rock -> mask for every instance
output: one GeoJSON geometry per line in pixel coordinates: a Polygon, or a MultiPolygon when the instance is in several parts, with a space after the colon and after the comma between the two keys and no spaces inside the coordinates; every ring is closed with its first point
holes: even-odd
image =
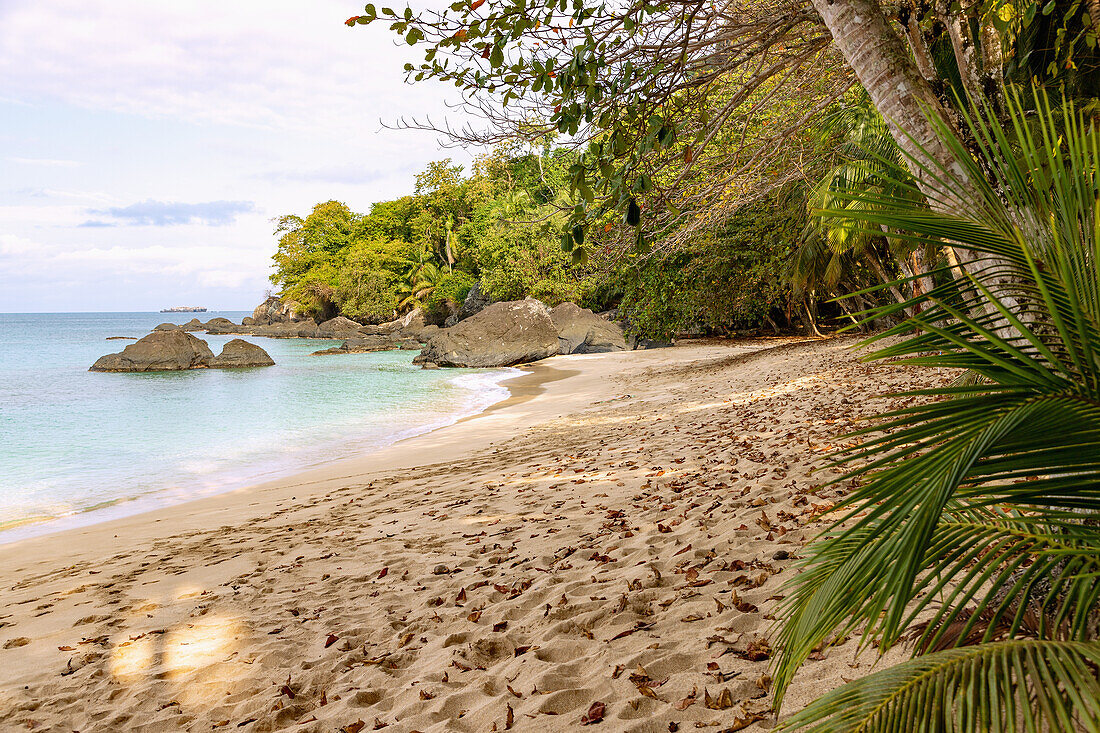
{"type": "Polygon", "coordinates": [[[275,338],[319,338],[320,336],[317,325],[311,321],[295,322],[285,322],[249,327],[249,332],[254,335],[275,338]]]}
{"type": "Polygon", "coordinates": [[[445,565],[439,564],[432,571],[434,575],[446,575],[450,573],[450,569],[445,565]]]}
{"type": "Polygon", "coordinates": [[[228,319],[223,317],[217,317],[210,320],[204,324],[205,330],[209,333],[238,333],[242,327],[228,319]]]}
{"type": "Polygon", "coordinates": [[[341,345],[313,352],[313,355],[333,355],[393,350],[405,348],[420,348],[419,342],[413,338],[398,337],[394,335],[372,335],[374,336],[358,337],[346,339],[341,345]]]}
{"type": "Polygon", "coordinates": [[[165,322],[157,325],[153,330],[156,331],[175,331],[182,330],[178,324],[170,323],[165,322]]]}
{"type": "Polygon", "coordinates": [[[269,296],[265,301],[255,308],[252,315],[254,321],[254,325],[268,325],[274,323],[280,323],[290,320],[289,316],[285,313],[285,307],[281,299],[275,296],[269,296]]]}
{"type": "Polygon", "coordinates": [[[331,335],[340,335],[344,337],[354,334],[358,335],[362,326],[358,323],[342,316],[339,316],[323,322],[317,326],[318,333],[324,336],[331,335]]]}
{"type": "Polygon", "coordinates": [[[441,369],[439,365],[433,362],[421,362],[420,365],[422,369],[429,370],[436,370],[441,369]]]}
{"type": "Polygon", "coordinates": [[[110,337],[106,337],[106,340],[132,340],[136,341],[138,337],[120,336],[112,336],[110,337]]]}
{"type": "Polygon", "coordinates": [[[468,292],[461,307],[456,315],[459,321],[464,320],[474,315],[490,305],[492,301],[490,297],[482,291],[480,281],[474,284],[468,292]]]}
{"type": "Polygon", "coordinates": [[[560,346],[558,336],[546,306],[537,300],[528,300],[496,303],[450,328],[443,329],[431,336],[415,363],[432,362],[440,366],[461,367],[499,367],[539,360],[559,353],[560,346]]]}
{"type": "Polygon", "coordinates": [[[560,354],[586,353],[601,353],[626,350],[627,346],[623,333],[619,326],[571,302],[563,302],[550,311],[550,316],[560,341],[560,354]]]}
{"type": "Polygon", "coordinates": [[[444,321],[443,326],[448,328],[456,324],[459,320],[457,313],[448,316],[444,321]]]}
{"type": "Polygon", "coordinates": [[[255,319],[249,316],[242,318],[241,326],[252,326],[257,325],[255,319]]]}
{"type": "Polygon", "coordinates": [[[408,313],[397,321],[399,330],[407,335],[414,335],[422,331],[428,324],[425,314],[420,308],[416,308],[408,313]]]}
{"type": "Polygon", "coordinates": [[[219,355],[208,361],[209,368],[242,368],[270,366],[276,364],[265,350],[256,345],[241,339],[234,339],[226,343],[219,355]]]}
{"type": "Polygon", "coordinates": [[[192,332],[205,330],[205,325],[197,318],[193,318],[188,322],[180,326],[180,330],[192,332]]]}
{"type": "Polygon", "coordinates": [[[442,330],[439,326],[433,324],[425,327],[415,336],[422,343],[426,343],[434,335],[442,330]]]}
{"type": "Polygon", "coordinates": [[[154,332],[125,347],[122,352],[101,357],[90,369],[90,371],[123,372],[168,371],[204,368],[213,355],[206,342],[188,333],[177,330],[163,330],[154,332]]]}

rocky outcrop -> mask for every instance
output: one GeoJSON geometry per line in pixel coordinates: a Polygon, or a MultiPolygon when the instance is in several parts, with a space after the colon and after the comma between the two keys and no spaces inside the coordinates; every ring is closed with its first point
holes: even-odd
{"type": "Polygon", "coordinates": [[[241,339],[234,339],[226,343],[219,355],[209,360],[207,364],[208,368],[243,368],[271,366],[275,363],[265,350],[256,345],[241,339]]]}
{"type": "Polygon", "coordinates": [[[558,305],[550,311],[550,317],[558,334],[561,354],[590,353],[601,353],[627,350],[627,345],[622,331],[619,326],[571,302],[566,302],[558,305]]]}
{"type": "Polygon", "coordinates": [[[154,327],[153,331],[175,331],[182,330],[178,324],[171,323],[165,322],[167,323],[161,323],[154,327]]]}
{"type": "Polygon", "coordinates": [[[464,320],[474,315],[490,305],[492,302],[491,298],[483,291],[479,281],[475,283],[468,292],[461,307],[456,315],[458,321],[464,320]]]}
{"type": "Polygon", "coordinates": [[[177,330],[161,330],[153,333],[125,347],[122,352],[101,357],[90,369],[91,371],[120,372],[170,371],[204,368],[213,355],[206,342],[188,333],[177,330]]]}
{"type": "Polygon", "coordinates": [[[181,330],[161,330],[153,333],[125,347],[122,352],[103,356],[93,364],[89,371],[120,372],[174,371],[208,368],[233,368],[270,366],[275,363],[262,348],[237,338],[227,343],[216,358],[205,341],[181,330]]]}
{"type": "Polygon", "coordinates": [[[287,322],[248,327],[248,332],[254,335],[275,338],[321,338],[316,324],[311,321],[295,322],[287,322]]]}
{"type": "Polygon", "coordinates": [[[242,327],[228,319],[223,317],[216,317],[205,323],[204,327],[207,332],[215,334],[222,333],[239,333],[242,327]]]}
{"type": "Polygon", "coordinates": [[[317,326],[317,331],[320,336],[328,337],[353,338],[359,336],[362,325],[343,316],[339,316],[323,322],[317,326]]]}
{"type": "Polygon", "coordinates": [[[205,325],[197,318],[193,318],[188,322],[180,326],[180,330],[192,332],[205,330],[205,325]]]}
{"type": "Polygon", "coordinates": [[[539,360],[559,353],[559,338],[546,306],[537,300],[528,300],[496,303],[452,327],[441,330],[430,338],[421,353],[413,362],[455,367],[499,367],[539,360]]]}
{"type": "Polygon", "coordinates": [[[255,308],[252,315],[255,325],[265,325],[284,322],[290,320],[288,316],[284,313],[284,305],[280,298],[273,296],[269,296],[265,301],[255,308]]]}
{"type": "Polygon", "coordinates": [[[313,355],[334,355],[371,352],[404,349],[415,349],[420,347],[419,341],[414,338],[391,335],[373,335],[346,339],[341,345],[313,352],[313,355]]]}

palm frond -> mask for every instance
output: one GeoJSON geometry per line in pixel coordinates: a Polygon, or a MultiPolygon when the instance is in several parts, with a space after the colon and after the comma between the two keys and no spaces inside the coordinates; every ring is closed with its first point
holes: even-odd
{"type": "MultiPolygon", "coordinates": [[[[824,213],[846,217],[871,231],[884,228],[915,246],[953,247],[966,270],[940,269],[932,292],[869,312],[872,319],[920,304],[919,314],[865,342],[878,346],[871,359],[889,358],[914,366],[966,371],[974,380],[910,394],[931,400],[885,415],[861,433],[866,442],[836,459],[853,468],[837,481],[864,481],[838,508],[838,524],[811,546],[782,608],[781,651],[775,670],[777,703],[809,651],[837,636],[862,628],[864,643],[897,644],[919,623],[918,649],[1015,637],[1030,627],[1046,640],[1093,641],[1100,633],[1100,323],[1100,145],[1096,131],[1067,105],[1057,113],[1036,93],[1037,127],[1023,125],[1024,110],[1018,98],[1011,102],[1012,122],[1005,127],[988,110],[974,109],[967,119],[978,159],[938,121],[940,133],[963,161],[956,170],[929,170],[931,207],[913,205],[905,188],[913,185],[907,171],[896,174],[894,186],[835,195],[860,203],[824,213]]],[[[1045,668],[1024,666],[1016,685],[1040,695],[1045,668]]]]}
{"type": "Polygon", "coordinates": [[[1100,642],[1076,642],[1019,640],[942,651],[905,662],[847,684],[823,696],[780,725],[778,730],[810,733],[892,733],[970,731],[996,731],[1000,733],[1043,731],[1100,731],[1100,683],[1095,672],[1100,663],[1100,642]]]}

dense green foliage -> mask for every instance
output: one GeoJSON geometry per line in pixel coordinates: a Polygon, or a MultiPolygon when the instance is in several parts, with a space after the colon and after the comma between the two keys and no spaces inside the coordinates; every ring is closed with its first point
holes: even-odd
{"type": "Polygon", "coordinates": [[[279,243],[272,279],[283,297],[317,318],[339,314],[365,322],[380,323],[419,306],[440,323],[456,312],[475,283],[492,301],[535,297],[551,305],[568,300],[599,311],[618,307],[633,333],[650,338],[667,338],[678,332],[724,333],[737,329],[774,328],[790,325],[790,291],[783,274],[805,225],[805,197],[799,192],[765,200],[735,215],[719,227],[694,238],[687,247],[645,256],[616,247],[614,226],[588,236],[590,256],[581,261],[562,249],[558,232],[569,202],[567,171],[575,154],[563,149],[532,152],[503,151],[478,161],[469,177],[447,160],[432,164],[418,177],[414,194],[373,205],[368,214],[358,214],[335,200],[318,204],[308,216],[284,216],[277,220],[279,243]]]}

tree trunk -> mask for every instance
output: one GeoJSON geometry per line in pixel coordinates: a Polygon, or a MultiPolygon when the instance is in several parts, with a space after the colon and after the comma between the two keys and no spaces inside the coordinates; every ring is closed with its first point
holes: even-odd
{"type": "MultiPolygon", "coordinates": [[[[937,135],[928,116],[937,116],[948,125],[951,118],[907,52],[903,41],[890,25],[878,0],[812,0],[835,44],[886,121],[893,137],[906,157],[908,167],[933,210],[943,213],[966,216],[966,190],[972,185],[957,157],[937,135]],[[948,171],[955,179],[946,186],[935,181],[935,171],[948,171]]],[[[1009,309],[1018,310],[1018,304],[1010,292],[1012,281],[1006,274],[987,278],[1009,309]]],[[[967,270],[979,257],[969,250],[960,250],[956,252],[962,269],[967,270]]],[[[1007,335],[1013,330],[1005,320],[998,318],[993,328],[1007,335]]],[[[1004,267],[1005,262],[985,257],[982,266],[1004,267]]],[[[984,309],[992,315],[995,309],[987,303],[984,309]]]]}
{"type": "Polygon", "coordinates": [[[950,120],[946,111],[908,53],[902,40],[892,28],[877,0],[812,0],[839,50],[887,123],[894,139],[910,161],[909,166],[920,187],[934,208],[949,211],[962,209],[960,202],[944,200],[942,187],[936,186],[924,168],[952,170],[964,186],[967,182],[956,157],[938,137],[926,114],[938,115],[942,120],[950,120]]]}

